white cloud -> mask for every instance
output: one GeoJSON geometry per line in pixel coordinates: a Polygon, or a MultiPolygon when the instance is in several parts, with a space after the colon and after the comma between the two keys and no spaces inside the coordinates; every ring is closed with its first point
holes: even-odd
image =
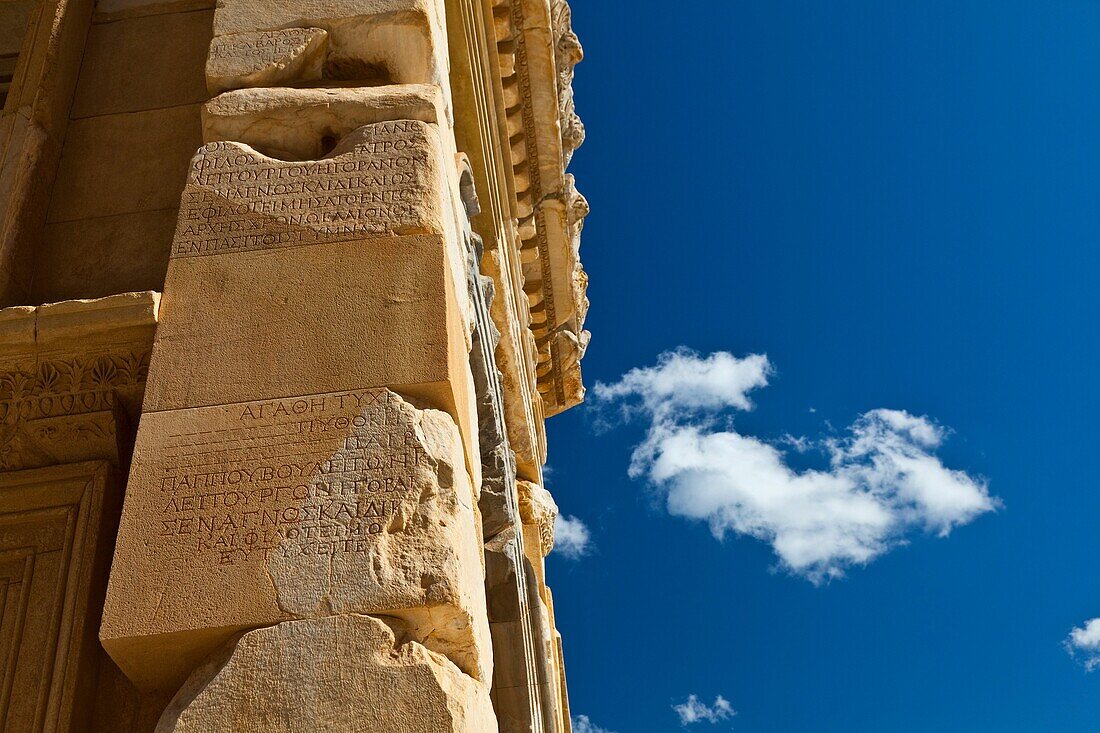
{"type": "Polygon", "coordinates": [[[591,547],[591,538],[589,529],[582,520],[572,516],[559,515],[555,517],[554,528],[554,551],[570,559],[578,559],[588,553],[591,547]]]}
{"type": "Polygon", "coordinates": [[[680,718],[681,725],[685,726],[696,723],[705,721],[713,724],[731,718],[737,714],[728,701],[721,695],[717,696],[713,705],[708,706],[699,699],[697,695],[691,694],[684,703],[673,705],[673,709],[680,718]]]}
{"type": "Polygon", "coordinates": [[[644,410],[657,418],[669,418],[675,413],[696,410],[717,410],[729,407],[744,410],[753,409],[747,394],[753,390],[768,385],[767,378],[773,371],[766,355],[751,355],[741,360],[726,352],[717,352],[703,359],[693,352],[682,349],[660,355],[658,366],[632,369],[613,385],[598,383],[593,390],[598,401],[608,402],[640,396],[644,410]]]}
{"type": "Polygon", "coordinates": [[[1100,617],[1088,620],[1083,627],[1073,628],[1064,643],[1065,648],[1074,658],[1079,660],[1089,672],[1100,667],[1100,617]]]}
{"type": "Polygon", "coordinates": [[[613,733],[609,730],[598,726],[591,722],[587,715],[579,715],[571,719],[573,733],[613,733]]]}
{"type": "Polygon", "coordinates": [[[704,357],[683,349],[660,356],[657,366],[629,371],[618,383],[594,387],[595,404],[620,407],[626,416],[643,416],[650,422],[646,437],[633,451],[630,476],[644,478],[664,492],[670,514],[707,522],[717,539],[732,531],[771,543],[782,567],[815,583],[843,575],[846,567],[865,564],[903,542],[913,529],[945,537],[950,531],[999,506],[984,480],[946,467],[934,453],[947,436],[945,430],[930,419],[899,410],[875,409],[861,415],[843,437],[814,441],[787,435],[777,442],[803,451],[816,446],[829,457],[827,468],[798,471],[789,466],[785,452],[771,443],[738,432],[728,418],[728,411],[753,409],[747,393],[766,385],[773,368],[765,355],[753,355],[740,359],[723,352],[704,357]]]}

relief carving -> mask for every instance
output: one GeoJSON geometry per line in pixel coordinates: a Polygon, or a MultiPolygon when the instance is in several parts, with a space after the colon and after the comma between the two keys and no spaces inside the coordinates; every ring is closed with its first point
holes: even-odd
{"type": "Polygon", "coordinates": [[[129,433],[125,416],[120,409],[26,420],[0,426],[0,471],[16,470],[93,460],[106,460],[116,467],[125,465],[129,433]]]}
{"type": "Polygon", "coordinates": [[[499,58],[507,111],[521,250],[523,259],[524,289],[530,305],[532,331],[536,339],[537,385],[547,418],[581,402],[584,393],[579,365],[590,335],[582,329],[587,306],[583,291],[588,282],[579,262],[579,212],[566,210],[574,203],[575,188],[565,179],[565,170],[584,137],[584,128],[576,114],[572,90],[573,68],[583,57],[583,50],[571,26],[571,12],[565,0],[544,3],[531,0],[495,0],[499,58]],[[546,124],[548,100],[552,101],[555,125],[546,124]]]}
{"type": "Polygon", "coordinates": [[[556,503],[549,491],[535,483],[519,479],[518,483],[520,513],[524,524],[536,526],[539,534],[542,557],[548,556],[554,546],[554,524],[559,512],[556,503]]]}
{"type": "Polygon", "coordinates": [[[108,410],[115,408],[117,392],[121,388],[139,388],[145,383],[148,373],[149,353],[131,353],[69,358],[41,362],[37,369],[17,369],[0,374],[0,424],[11,425],[22,420],[108,410]]]}
{"type": "Polygon", "coordinates": [[[0,310],[0,455],[0,465],[11,467],[39,466],[48,454],[79,456],[73,460],[86,460],[93,457],[118,461],[116,451],[81,454],[82,446],[67,444],[85,442],[90,446],[104,445],[105,436],[87,432],[99,418],[87,416],[100,413],[136,419],[148,374],[150,351],[159,309],[159,294],[151,292],[125,294],[87,301],[67,301],[34,307],[16,307],[0,310]],[[68,435],[68,439],[51,439],[50,435],[68,435]]]}
{"type": "Polygon", "coordinates": [[[574,151],[582,145],[585,137],[584,126],[575,110],[573,88],[574,67],[583,59],[583,49],[579,39],[572,29],[571,8],[566,0],[552,0],[551,7],[552,22],[555,38],[555,56],[559,101],[559,120],[561,131],[564,161],[564,167],[568,167],[574,151]]]}

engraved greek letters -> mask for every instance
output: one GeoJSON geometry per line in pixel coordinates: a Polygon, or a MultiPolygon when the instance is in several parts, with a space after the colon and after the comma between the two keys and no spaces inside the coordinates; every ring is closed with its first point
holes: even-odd
{"type": "Polygon", "coordinates": [[[434,198],[433,152],[426,124],[414,120],[372,124],[360,129],[352,150],[330,159],[297,163],[270,160],[237,143],[217,142],[205,146],[192,162],[189,184],[184,193],[173,249],[172,257],[197,256],[352,239],[425,228],[423,205],[434,198]]]}
{"type": "Polygon", "coordinates": [[[320,395],[258,402],[223,409],[236,418],[226,428],[173,435],[166,451],[166,465],[159,483],[159,517],[157,536],[165,551],[190,557],[189,564],[233,564],[275,551],[287,554],[326,554],[367,551],[372,537],[386,531],[415,507],[419,489],[417,468],[428,465],[428,457],[407,417],[389,400],[390,393],[379,390],[320,395]]]}
{"type": "Polygon", "coordinates": [[[211,44],[209,56],[212,59],[261,59],[265,61],[273,61],[301,50],[314,38],[319,35],[325,35],[323,30],[311,28],[293,28],[282,30],[235,34],[216,37],[211,44]]]}

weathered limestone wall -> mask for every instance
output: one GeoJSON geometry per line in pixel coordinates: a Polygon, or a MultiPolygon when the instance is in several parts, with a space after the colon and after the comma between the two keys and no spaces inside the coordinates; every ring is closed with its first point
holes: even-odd
{"type": "Polygon", "coordinates": [[[105,647],[130,678],[146,690],[173,690],[188,680],[161,721],[160,730],[261,729],[300,730],[303,721],[336,731],[346,715],[373,716],[386,727],[402,714],[379,707],[386,696],[438,701],[440,712],[411,718],[403,730],[491,731],[496,727],[489,695],[493,662],[484,587],[477,418],[468,356],[473,328],[459,192],[439,7],[416,0],[304,4],[291,12],[280,3],[228,0],[215,13],[215,39],[207,67],[212,90],[225,90],[204,112],[207,143],[192,160],[173,239],[161,314],[101,632],[105,647]],[[328,668],[344,654],[355,660],[362,684],[334,692],[302,670],[328,668]],[[237,86],[318,82],[335,74],[384,86],[255,93],[237,86]],[[303,686],[338,699],[322,715],[298,703],[303,686]],[[278,668],[290,656],[299,661],[284,687],[262,670],[278,668]],[[258,675],[272,680],[259,704],[248,684],[258,675]]]}
{"type": "Polygon", "coordinates": [[[557,509],[540,480],[546,450],[542,418],[579,401],[585,299],[576,243],[586,206],[563,169],[581,137],[568,87],[579,53],[562,0],[60,0],[29,0],[0,6],[0,72],[13,72],[0,122],[0,304],[64,302],[0,309],[0,524],[0,583],[17,591],[0,596],[0,645],[18,650],[7,672],[0,670],[0,728],[24,731],[344,731],[352,725],[372,730],[569,733],[561,644],[543,566],[557,509]]]}
{"type": "Polygon", "coordinates": [[[40,246],[35,253],[29,298],[33,302],[95,297],[135,290],[162,290],[168,254],[189,160],[201,143],[200,108],[208,96],[202,71],[210,40],[214,13],[211,3],[204,7],[127,3],[124,12],[118,2],[99,3],[88,31],[40,246]]]}

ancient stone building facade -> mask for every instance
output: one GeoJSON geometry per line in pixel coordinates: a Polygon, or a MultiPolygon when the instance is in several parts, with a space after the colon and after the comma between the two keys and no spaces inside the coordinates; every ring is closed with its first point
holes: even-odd
{"type": "Polygon", "coordinates": [[[584,135],[572,102],[572,73],[582,54],[562,0],[10,0],[0,3],[3,115],[0,121],[0,604],[0,730],[17,732],[516,732],[566,733],[570,727],[563,658],[542,560],[552,547],[556,505],[543,485],[545,419],[581,401],[586,279],[577,254],[586,205],[565,168],[584,135]]]}

